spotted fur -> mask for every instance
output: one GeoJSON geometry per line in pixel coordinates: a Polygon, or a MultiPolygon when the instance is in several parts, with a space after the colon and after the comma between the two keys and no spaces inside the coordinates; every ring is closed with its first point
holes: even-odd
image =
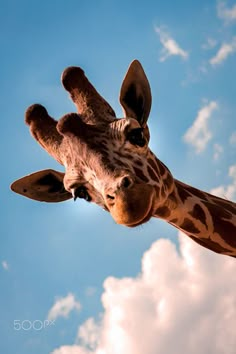
{"type": "Polygon", "coordinates": [[[122,84],[120,98],[124,113],[124,118],[117,119],[113,110],[110,106],[99,94],[86,77],[82,69],[75,67],[71,67],[65,70],[62,76],[62,82],[77,107],[78,113],[70,113],[61,118],[58,122],[49,116],[45,108],[38,104],[28,107],[25,120],[28,125],[33,136],[43,148],[61,164],[65,167],[65,174],[51,170],[39,171],[14,182],[11,187],[13,191],[33,199],[49,202],[63,201],[72,198],[82,197],[99,205],[109,212],[117,223],[132,227],[145,223],[152,217],[161,218],[184,232],[196,242],[205,247],[215,252],[236,257],[236,204],[217,197],[176,180],[166,166],[153,154],[148,145],[150,137],[147,122],[151,106],[151,90],[146,76],[140,63],[136,59],[131,65],[122,84]]]}

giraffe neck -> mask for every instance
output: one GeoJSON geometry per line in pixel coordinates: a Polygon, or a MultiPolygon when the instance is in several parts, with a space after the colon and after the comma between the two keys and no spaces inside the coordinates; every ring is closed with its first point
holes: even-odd
{"type": "Polygon", "coordinates": [[[168,199],[165,205],[157,209],[154,216],[164,219],[171,224],[182,231],[198,243],[207,248],[218,253],[234,256],[236,256],[236,203],[231,202],[194,188],[175,179],[175,186],[174,190],[168,199]]]}

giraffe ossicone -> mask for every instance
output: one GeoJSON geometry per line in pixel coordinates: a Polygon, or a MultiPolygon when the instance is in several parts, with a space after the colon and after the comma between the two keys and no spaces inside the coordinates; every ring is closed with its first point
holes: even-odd
{"type": "Polygon", "coordinates": [[[169,170],[153,153],[148,146],[150,136],[147,123],[151,107],[151,91],[149,83],[144,71],[139,61],[134,60],[131,64],[121,86],[120,100],[124,113],[124,118],[116,118],[114,110],[96,90],[79,67],[69,67],[62,73],[62,84],[69,93],[77,108],[78,113],[69,113],[57,121],[51,117],[43,106],[36,104],[29,107],[26,112],[25,119],[30,128],[31,134],[45,150],[61,164],[65,167],[65,173],[60,172],[49,169],[33,173],[14,182],[10,187],[13,191],[31,199],[48,202],[59,202],[74,198],[81,198],[99,205],[109,212],[117,223],[132,227],[145,223],[152,217],[159,217],[181,230],[201,245],[218,253],[236,257],[236,204],[197,189],[175,179],[169,170]]]}

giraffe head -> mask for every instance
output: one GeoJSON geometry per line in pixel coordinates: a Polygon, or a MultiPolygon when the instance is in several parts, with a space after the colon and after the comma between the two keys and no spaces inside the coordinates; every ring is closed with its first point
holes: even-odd
{"type": "Polygon", "coordinates": [[[147,122],[151,107],[151,93],[148,81],[141,64],[135,59],[131,64],[121,86],[120,100],[124,113],[124,117],[118,119],[110,106],[99,94],[87,79],[83,71],[77,67],[67,68],[62,75],[62,82],[77,107],[78,113],[70,113],[61,118],[58,122],[51,118],[44,107],[37,104],[29,107],[26,113],[26,122],[29,126],[33,136],[49,154],[65,167],[65,173],[49,170],[39,171],[15,181],[11,187],[13,191],[35,200],[50,202],[58,202],[73,198],[82,198],[89,202],[94,202],[110,212],[116,222],[130,227],[139,225],[147,221],[159,211],[164,210],[170,201],[174,185],[174,179],[165,165],[155,157],[149,148],[149,133],[147,122]]]}

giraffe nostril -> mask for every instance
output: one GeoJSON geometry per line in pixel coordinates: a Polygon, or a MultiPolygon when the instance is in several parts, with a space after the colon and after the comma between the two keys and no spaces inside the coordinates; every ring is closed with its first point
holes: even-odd
{"type": "Polygon", "coordinates": [[[125,177],[122,179],[121,186],[121,187],[126,188],[127,188],[132,184],[131,180],[127,177],[125,177]]]}
{"type": "Polygon", "coordinates": [[[133,182],[131,178],[127,176],[126,176],[119,180],[118,184],[115,189],[114,192],[112,190],[111,192],[106,194],[106,199],[110,206],[111,202],[113,206],[116,201],[117,192],[119,195],[119,192],[130,187],[131,186],[133,182]]]}
{"type": "Polygon", "coordinates": [[[106,195],[107,199],[114,200],[116,198],[113,196],[108,194],[106,195]]]}

